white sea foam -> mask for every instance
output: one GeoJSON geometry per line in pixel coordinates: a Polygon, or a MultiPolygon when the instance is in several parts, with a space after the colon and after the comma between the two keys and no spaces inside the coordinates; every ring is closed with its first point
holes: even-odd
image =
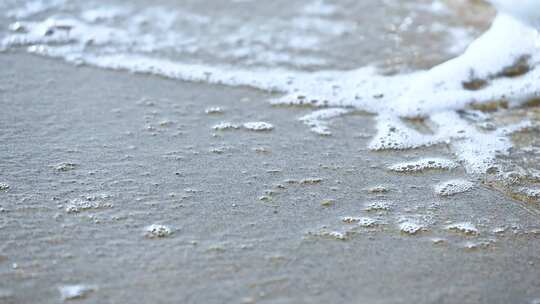
{"type": "Polygon", "coordinates": [[[419,160],[401,163],[395,164],[389,167],[389,170],[396,172],[405,173],[409,173],[420,172],[431,169],[446,170],[452,169],[457,167],[459,165],[455,162],[447,159],[439,158],[424,158],[419,160]]]}
{"type": "Polygon", "coordinates": [[[474,184],[470,181],[459,179],[447,181],[439,184],[434,187],[436,193],[441,196],[452,196],[457,194],[466,192],[473,188],[474,184]]]}
{"type": "Polygon", "coordinates": [[[402,223],[399,226],[401,232],[407,234],[414,235],[426,228],[415,222],[410,221],[406,221],[402,223]]]}
{"type": "Polygon", "coordinates": [[[468,235],[475,235],[479,234],[479,232],[478,228],[471,223],[467,222],[463,222],[461,223],[457,223],[446,226],[448,230],[459,232],[468,235]]]}
{"type": "MultiPolygon", "coordinates": [[[[323,1],[316,1],[307,5],[288,23],[274,20],[268,28],[277,32],[275,36],[266,36],[248,26],[236,31],[220,34],[222,39],[212,36],[203,44],[195,43],[197,38],[187,32],[176,32],[173,25],[179,23],[196,33],[199,28],[208,26],[207,33],[213,33],[211,26],[229,27],[232,23],[228,19],[211,21],[208,17],[186,12],[155,8],[139,13],[117,7],[106,11],[89,8],[76,15],[64,17],[53,15],[41,20],[18,20],[17,29],[2,39],[0,48],[9,49],[24,47],[31,53],[57,58],[76,64],[85,64],[103,68],[153,74],[181,80],[233,86],[246,86],[282,94],[271,102],[275,104],[306,105],[332,108],[320,110],[301,118],[314,132],[324,135],[331,134],[327,120],[347,113],[351,108],[377,114],[376,122],[377,133],[369,145],[371,150],[408,149],[440,144],[448,144],[469,173],[485,173],[499,155],[505,155],[511,147],[508,135],[532,126],[526,122],[487,132],[479,129],[457,112],[475,104],[504,101],[513,107],[540,97],[540,37],[538,31],[538,7],[529,0],[521,2],[526,9],[508,5],[503,0],[493,0],[500,12],[487,32],[471,44],[462,55],[426,71],[390,76],[380,75],[374,67],[369,66],[346,71],[340,70],[302,71],[289,69],[288,66],[323,66],[326,59],[315,53],[324,41],[346,35],[356,28],[355,24],[332,19],[338,8],[323,1]],[[410,127],[403,119],[421,117],[433,132],[422,133],[410,127]],[[205,51],[202,46],[215,50],[208,62],[192,55],[205,51]],[[227,64],[214,62],[216,58],[226,59],[227,64]],[[305,52],[306,56],[294,56],[297,51],[305,52]],[[123,15],[123,22],[111,22],[123,15]],[[516,64],[523,66],[516,75],[516,64]],[[172,52],[181,56],[164,56],[172,52]],[[130,18],[125,18],[126,12],[130,12],[130,18]]],[[[437,1],[423,9],[436,14],[445,14],[444,4],[437,1]]],[[[20,7],[19,11],[27,14],[12,14],[12,18],[21,19],[34,15],[31,8],[20,7]]],[[[58,4],[54,0],[48,8],[34,11],[44,12],[58,4]]],[[[402,30],[410,26],[411,19],[401,24],[402,30]]]]}
{"type": "Polygon", "coordinates": [[[246,130],[257,131],[270,131],[274,129],[274,127],[272,124],[265,122],[246,122],[248,123],[244,123],[243,126],[246,130]]]}
{"type": "Polygon", "coordinates": [[[346,114],[350,112],[350,110],[342,108],[328,108],[312,112],[312,113],[301,117],[298,119],[311,128],[311,131],[320,135],[324,135],[327,136],[332,134],[329,128],[329,120],[346,114]]]}
{"type": "Polygon", "coordinates": [[[173,234],[173,230],[169,227],[164,225],[158,224],[153,224],[146,227],[145,228],[145,236],[148,238],[163,238],[168,237],[173,234]]]}
{"type": "Polygon", "coordinates": [[[80,284],[78,285],[66,285],[58,287],[58,289],[61,295],[62,300],[66,301],[70,300],[81,299],[85,298],[91,293],[97,290],[97,287],[92,285],[86,285],[80,284]]]}

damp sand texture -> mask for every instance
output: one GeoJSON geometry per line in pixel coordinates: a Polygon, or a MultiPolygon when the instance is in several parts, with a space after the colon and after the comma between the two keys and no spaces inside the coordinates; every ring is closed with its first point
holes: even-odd
{"type": "MultiPolygon", "coordinates": [[[[540,208],[534,198],[534,170],[538,154],[538,133],[532,129],[515,136],[511,145],[500,125],[514,125],[535,119],[534,108],[458,112],[466,130],[476,130],[469,138],[433,137],[424,123],[394,119],[386,120],[351,107],[320,109],[269,104],[283,97],[283,93],[249,87],[234,87],[208,82],[188,82],[151,75],[101,69],[77,63],[77,51],[64,36],[68,28],[55,26],[56,34],[45,35],[49,48],[67,52],[69,58],[44,58],[15,47],[0,53],[0,299],[0,303],[458,303],[538,303],[540,299],[540,208]],[[481,176],[470,174],[468,164],[455,155],[471,146],[469,141],[496,129],[498,143],[487,148],[514,147],[499,161],[503,178],[491,172],[481,176]],[[376,139],[405,134],[394,130],[414,130],[426,144],[417,149],[372,149],[376,139]],[[526,199],[513,195],[526,186],[526,199]]],[[[316,28],[327,43],[350,28],[350,24],[315,27],[324,20],[348,19],[323,1],[315,1],[309,6],[292,0],[289,9],[301,9],[308,17],[295,21],[295,29],[316,28]]],[[[292,67],[306,71],[366,65],[382,58],[350,57],[356,62],[345,64],[341,52],[329,56],[336,60],[281,61],[271,57],[238,59],[248,70],[255,66],[292,67]]],[[[374,42],[382,46],[413,41],[408,12],[445,12],[440,1],[403,1],[405,8],[392,10],[398,27],[387,30],[400,35],[374,42]]],[[[13,23],[30,18],[47,19],[63,1],[37,1],[25,7],[7,0],[7,17],[0,17],[0,25],[10,28],[10,35],[28,34],[13,23]]],[[[397,63],[377,62],[391,73],[438,64],[452,54],[434,49],[417,58],[398,47],[385,56],[404,59],[397,63]],[[427,53],[444,54],[434,59],[427,53]]],[[[65,10],[90,25],[116,18],[98,10],[77,11],[78,0],[65,10]]],[[[273,8],[286,19],[278,3],[254,5],[253,15],[258,16],[273,8]]],[[[96,41],[85,50],[98,53],[110,46],[96,41]]],[[[197,15],[179,18],[190,25],[205,24],[197,15]]],[[[361,11],[381,4],[368,1],[350,6],[361,11]]],[[[440,19],[447,28],[460,24],[444,13],[440,19]]],[[[209,62],[229,59],[211,57],[216,54],[199,55],[209,62]]],[[[470,24],[475,36],[486,24],[470,24]]],[[[336,50],[355,50],[354,45],[342,44],[336,50]]],[[[317,58],[326,52],[312,43],[317,58]]],[[[186,6],[196,10],[203,5],[186,1],[186,6]]],[[[160,18],[162,12],[150,12],[148,18],[160,18]]],[[[248,47],[265,43],[248,39],[248,47]]],[[[297,50],[289,44],[284,48],[292,54],[297,50]]],[[[144,52],[146,45],[137,45],[137,51],[144,52]]],[[[493,13],[482,5],[487,18],[493,13]]],[[[215,4],[225,12],[231,7],[215,4]]],[[[286,25],[276,21],[274,30],[286,25]]],[[[270,51],[280,51],[277,43],[270,51]]]]}
{"type": "Polygon", "coordinates": [[[367,303],[529,303],[539,296],[538,273],[540,243],[539,214],[531,206],[512,200],[482,185],[450,197],[440,197],[431,186],[442,182],[467,177],[462,169],[433,171],[425,174],[406,174],[388,171],[387,166],[408,159],[449,152],[442,148],[383,155],[370,153],[365,149],[368,139],[355,137],[348,126],[355,123],[355,132],[370,132],[371,115],[357,115],[335,124],[334,135],[323,140],[293,119],[307,110],[273,108],[264,103],[240,102],[270,97],[255,91],[187,83],[72,66],[27,55],[1,55],[2,111],[1,179],[10,187],[0,192],[1,245],[0,286],[2,303],[60,303],[65,296],[58,291],[82,291],[80,298],[65,300],[86,303],[332,303],[349,301],[367,303]],[[246,118],[273,122],[273,131],[228,130],[218,131],[211,127],[224,119],[241,122],[246,118]],[[225,113],[213,116],[204,112],[218,100],[225,113]],[[463,222],[473,222],[476,233],[450,228],[463,222]],[[401,232],[408,222],[423,227],[413,234],[401,232]],[[365,208],[370,204],[381,208],[365,208]]]}

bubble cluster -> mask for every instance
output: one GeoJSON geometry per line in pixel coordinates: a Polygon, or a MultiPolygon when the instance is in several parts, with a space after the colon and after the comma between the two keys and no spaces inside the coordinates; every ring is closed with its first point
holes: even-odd
{"type": "Polygon", "coordinates": [[[173,231],[169,226],[158,224],[153,224],[146,227],[145,228],[145,236],[148,238],[163,238],[168,237],[172,235],[173,231]]]}
{"type": "Polygon", "coordinates": [[[302,185],[314,185],[322,183],[323,179],[321,178],[306,178],[301,180],[298,182],[302,185]]]}
{"type": "Polygon", "coordinates": [[[77,164],[68,162],[64,162],[51,166],[56,170],[61,172],[65,172],[74,170],[77,168],[77,164]]]}
{"type": "Polygon", "coordinates": [[[425,158],[415,161],[407,162],[395,164],[388,167],[388,169],[395,172],[406,173],[414,173],[432,169],[442,170],[446,170],[455,168],[459,165],[456,162],[449,160],[441,158],[425,158]]]}
{"type": "Polygon", "coordinates": [[[325,109],[318,110],[310,114],[300,117],[299,120],[303,122],[310,127],[312,132],[324,136],[328,136],[332,134],[329,129],[329,120],[346,114],[350,112],[350,110],[341,108],[331,108],[325,109]]]}
{"type": "Polygon", "coordinates": [[[455,179],[449,181],[443,182],[439,184],[434,187],[435,193],[441,196],[452,196],[457,194],[466,192],[473,188],[474,184],[469,181],[461,179],[455,179]]]}
{"type": "Polygon", "coordinates": [[[366,211],[390,211],[392,207],[392,204],[388,202],[384,201],[376,201],[372,202],[366,203],[365,208],[366,211]]]}
{"type": "Polygon", "coordinates": [[[238,125],[233,123],[227,122],[222,122],[218,124],[217,124],[212,127],[212,129],[217,130],[229,130],[238,129],[241,127],[238,125]]]}
{"type": "Polygon", "coordinates": [[[349,224],[356,224],[360,227],[370,228],[371,227],[375,227],[378,223],[378,221],[372,218],[366,217],[342,217],[342,222],[349,224]]]}
{"type": "Polygon", "coordinates": [[[417,223],[409,221],[408,221],[400,224],[399,227],[400,231],[403,233],[411,235],[414,235],[422,231],[424,228],[423,226],[417,223]]]}
{"type": "Polygon", "coordinates": [[[70,300],[82,299],[87,297],[88,296],[93,292],[97,290],[96,286],[80,284],[76,284],[78,285],[66,285],[58,287],[61,297],[61,299],[65,301],[70,300]]]}
{"type": "Polygon", "coordinates": [[[462,223],[458,223],[452,224],[447,226],[447,229],[453,231],[465,234],[466,235],[475,235],[479,234],[479,230],[472,223],[468,222],[460,222],[462,223]]]}
{"type": "Polygon", "coordinates": [[[314,232],[308,232],[308,235],[312,235],[313,236],[327,238],[337,240],[344,241],[348,239],[348,236],[346,232],[337,231],[331,230],[325,229],[327,228],[323,228],[318,231],[314,232]]]}
{"type": "Polygon", "coordinates": [[[209,115],[223,114],[224,113],[224,109],[221,107],[216,106],[214,107],[209,107],[205,109],[205,113],[209,115]]]}
{"type": "Polygon", "coordinates": [[[114,206],[112,203],[108,202],[109,196],[107,195],[100,195],[98,196],[94,195],[92,196],[87,196],[83,198],[76,198],[71,200],[65,205],[65,209],[66,213],[70,214],[74,214],[79,213],[84,211],[93,210],[113,208],[114,206]]]}
{"type": "Polygon", "coordinates": [[[373,186],[368,188],[367,191],[370,193],[386,193],[390,191],[388,187],[383,185],[376,185],[378,186],[373,186]]]}
{"type": "Polygon", "coordinates": [[[5,191],[10,189],[10,186],[8,184],[4,183],[0,183],[0,191],[5,191]]]}
{"type": "Polygon", "coordinates": [[[270,131],[274,129],[274,127],[272,124],[265,122],[246,122],[248,123],[244,123],[243,126],[246,130],[255,131],[270,131]]]}

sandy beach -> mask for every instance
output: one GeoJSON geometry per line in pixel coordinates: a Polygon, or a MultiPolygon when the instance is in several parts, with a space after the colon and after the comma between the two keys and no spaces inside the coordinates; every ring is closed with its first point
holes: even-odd
{"type": "Polygon", "coordinates": [[[446,198],[436,194],[432,186],[451,179],[470,179],[461,168],[407,174],[390,172],[387,166],[434,155],[452,157],[446,145],[396,152],[370,152],[366,147],[374,132],[372,115],[356,111],[332,122],[332,136],[322,137],[312,132],[297,118],[310,112],[310,108],[273,106],[266,102],[273,95],[252,89],[193,83],[71,65],[27,54],[7,53],[0,54],[0,180],[6,187],[0,194],[0,303],[62,303],[61,287],[84,286],[77,303],[507,303],[536,303],[540,297],[539,265],[540,221],[538,205],[516,201],[475,181],[473,189],[446,198]],[[267,122],[274,126],[269,132],[243,129],[215,130],[211,127],[224,121],[239,124],[250,122],[267,122]],[[145,230],[155,223],[171,229],[159,237],[145,230]],[[413,221],[422,226],[411,235],[401,224],[413,221]],[[465,222],[475,226],[471,229],[450,225],[465,222]],[[387,207],[373,208],[375,202],[385,202],[387,207]]]}

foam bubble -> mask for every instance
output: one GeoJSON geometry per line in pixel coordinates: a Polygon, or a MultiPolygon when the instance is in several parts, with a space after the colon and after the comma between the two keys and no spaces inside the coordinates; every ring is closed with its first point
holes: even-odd
{"type": "Polygon", "coordinates": [[[66,213],[70,214],[74,214],[79,213],[85,211],[93,210],[106,209],[113,208],[113,204],[105,200],[109,197],[107,196],[102,196],[98,198],[95,196],[91,196],[83,198],[76,198],[71,200],[66,204],[65,209],[66,213]]]}
{"type": "Polygon", "coordinates": [[[405,173],[409,173],[420,172],[431,169],[446,170],[455,168],[459,165],[456,162],[449,160],[441,158],[424,158],[415,161],[400,163],[392,165],[388,169],[395,172],[405,173]]]}
{"type": "Polygon", "coordinates": [[[310,114],[300,117],[299,120],[303,122],[312,129],[310,130],[318,135],[328,136],[332,134],[329,129],[329,120],[346,114],[350,112],[349,110],[341,108],[329,108],[315,111],[310,114]]]}
{"type": "Polygon", "coordinates": [[[347,239],[347,235],[345,233],[337,231],[324,231],[320,233],[322,235],[320,236],[325,236],[333,238],[339,240],[345,240],[347,239]]]}
{"type": "Polygon", "coordinates": [[[476,226],[469,222],[460,222],[462,223],[457,223],[446,226],[448,230],[459,232],[468,235],[475,235],[479,234],[479,230],[476,227],[476,226]]]}
{"type": "Polygon", "coordinates": [[[467,250],[471,250],[471,251],[475,250],[484,249],[491,247],[495,241],[493,240],[486,240],[482,241],[468,241],[464,243],[464,248],[467,250]]]}
{"type": "Polygon", "coordinates": [[[69,300],[73,300],[86,298],[89,294],[97,290],[97,287],[92,285],[78,284],[76,285],[66,285],[58,287],[62,300],[66,301],[69,300]]]}
{"type": "Polygon", "coordinates": [[[210,115],[215,114],[222,114],[224,113],[224,109],[221,107],[215,106],[213,107],[209,107],[205,109],[205,113],[210,115]]]}
{"type": "Polygon", "coordinates": [[[222,122],[218,124],[217,124],[212,127],[212,129],[217,130],[225,130],[238,129],[241,127],[238,125],[233,123],[227,122],[222,122]]]}
{"type": "Polygon", "coordinates": [[[169,237],[173,232],[172,228],[169,227],[165,225],[157,224],[153,224],[146,227],[145,228],[145,236],[148,238],[162,238],[169,237]]]}
{"type": "Polygon", "coordinates": [[[274,127],[272,124],[265,122],[248,122],[243,124],[243,127],[248,130],[255,131],[260,131],[258,132],[265,131],[270,131],[274,129],[274,127]]]}
{"type": "Polygon", "coordinates": [[[408,221],[401,223],[399,226],[401,232],[406,234],[413,235],[414,235],[420,232],[424,229],[425,229],[423,226],[415,222],[409,221],[408,221]]]}
{"type": "Polygon", "coordinates": [[[64,172],[71,171],[76,169],[78,165],[74,163],[67,162],[63,162],[52,166],[55,170],[62,172],[64,172]]]}
{"type": "Polygon", "coordinates": [[[308,232],[308,235],[312,235],[314,236],[326,238],[343,241],[348,240],[348,234],[349,233],[340,231],[332,230],[328,230],[327,228],[323,228],[318,231],[314,232],[308,232]]]}
{"type": "Polygon", "coordinates": [[[384,201],[375,201],[366,204],[365,209],[367,211],[390,211],[392,206],[392,204],[388,202],[384,201]]]}
{"type": "Polygon", "coordinates": [[[439,184],[434,187],[436,193],[441,196],[450,196],[466,192],[473,188],[474,184],[469,181],[461,179],[456,179],[444,182],[439,184]]]}
{"type": "Polygon", "coordinates": [[[363,227],[368,228],[376,226],[378,223],[378,221],[372,218],[366,217],[342,217],[342,222],[350,224],[356,224],[360,227],[363,227]]]}
{"type": "Polygon", "coordinates": [[[378,185],[370,187],[366,190],[370,193],[386,193],[390,191],[388,187],[384,185],[378,185]]]}
{"type": "Polygon", "coordinates": [[[319,184],[324,180],[321,178],[313,177],[315,178],[306,178],[299,181],[300,184],[303,185],[315,185],[319,184]]]}

